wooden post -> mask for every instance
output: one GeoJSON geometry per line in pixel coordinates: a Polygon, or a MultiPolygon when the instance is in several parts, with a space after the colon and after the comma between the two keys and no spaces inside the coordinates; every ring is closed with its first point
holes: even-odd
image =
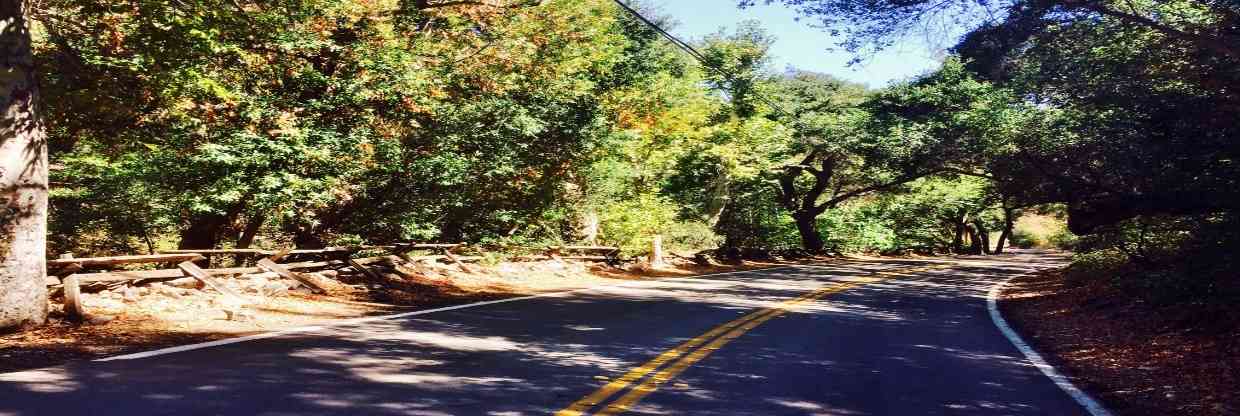
{"type": "Polygon", "coordinates": [[[558,261],[562,261],[561,252],[561,246],[549,246],[547,249],[547,256],[552,260],[558,261]]]}
{"type": "Polygon", "coordinates": [[[84,321],[86,316],[86,312],[81,300],[80,283],[78,277],[70,275],[66,277],[62,280],[63,288],[63,308],[67,318],[73,321],[84,321]]]}
{"type": "Polygon", "coordinates": [[[365,266],[353,259],[348,259],[347,262],[350,266],[357,270],[361,272],[372,279],[378,281],[384,278],[375,272],[365,267],[365,266]]]}
{"type": "Polygon", "coordinates": [[[662,235],[655,235],[652,240],[652,249],[650,257],[650,264],[652,268],[661,268],[667,266],[663,258],[662,241],[662,235]]]}
{"type": "Polygon", "coordinates": [[[178,264],[178,268],[188,275],[200,281],[222,293],[235,299],[243,304],[250,303],[239,294],[223,285],[223,284],[213,278],[205,271],[191,261],[186,261],[178,264]]]}
{"type": "Polygon", "coordinates": [[[406,252],[402,252],[397,254],[397,258],[398,257],[407,263],[412,264],[414,264],[418,261],[411,256],[406,252]]]}
{"type": "Polygon", "coordinates": [[[264,258],[258,261],[256,266],[266,271],[275,273],[285,278],[296,280],[304,284],[314,292],[319,294],[323,294],[327,292],[324,284],[316,279],[304,274],[293,272],[269,259],[264,258]]]}
{"type": "Polygon", "coordinates": [[[272,262],[277,262],[281,259],[285,257],[293,251],[293,248],[287,248],[280,250],[266,258],[272,262]]]}
{"type": "Polygon", "coordinates": [[[479,273],[479,271],[469,266],[464,263],[457,257],[450,252],[450,249],[444,249],[443,251],[448,260],[457,265],[461,269],[466,272],[471,273],[479,273]]]}

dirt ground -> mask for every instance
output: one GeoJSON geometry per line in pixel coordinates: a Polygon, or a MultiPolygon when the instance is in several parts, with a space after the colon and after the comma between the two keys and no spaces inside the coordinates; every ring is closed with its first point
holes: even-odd
{"type": "Polygon", "coordinates": [[[1004,315],[1039,352],[1118,415],[1240,415],[1240,307],[1155,306],[1119,290],[1106,280],[1067,285],[1058,270],[1017,279],[1005,292],[1000,305],[1004,315]]]}
{"type": "Polygon", "coordinates": [[[230,299],[212,290],[158,283],[139,286],[116,287],[82,295],[93,322],[77,323],[65,320],[58,299],[51,302],[52,321],[42,328],[14,334],[0,334],[0,373],[50,366],[76,360],[84,360],[298,327],[342,319],[385,314],[540,293],[619,283],[623,281],[772,267],[774,263],[743,262],[735,265],[701,266],[677,258],[669,267],[657,270],[611,267],[603,264],[562,261],[503,263],[491,267],[471,266],[466,271],[457,266],[441,265],[419,269],[416,278],[394,274],[391,269],[375,268],[385,278],[378,281],[365,275],[327,272],[340,285],[327,295],[313,294],[296,283],[265,274],[240,276],[222,280],[250,302],[239,316],[228,315],[230,299]]]}

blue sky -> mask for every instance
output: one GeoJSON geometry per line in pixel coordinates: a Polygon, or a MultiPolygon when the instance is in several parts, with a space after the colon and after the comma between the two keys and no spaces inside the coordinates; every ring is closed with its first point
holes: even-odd
{"type": "Polygon", "coordinates": [[[775,70],[782,70],[790,66],[799,69],[827,73],[840,78],[877,87],[886,86],[891,80],[901,80],[921,74],[938,66],[938,61],[934,58],[936,48],[928,46],[923,42],[913,41],[880,53],[863,63],[849,67],[850,54],[842,50],[828,51],[835,46],[835,41],[825,32],[811,26],[809,21],[796,21],[794,11],[780,5],[755,7],[743,10],[737,9],[735,0],[650,0],[660,13],[674,17],[680,23],[670,32],[688,42],[716,32],[722,27],[733,28],[741,21],[755,19],[777,39],[772,51],[775,70]]]}

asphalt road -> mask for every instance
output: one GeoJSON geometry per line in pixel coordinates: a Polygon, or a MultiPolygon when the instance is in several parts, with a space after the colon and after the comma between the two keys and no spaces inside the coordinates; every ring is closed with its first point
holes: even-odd
{"type": "Polygon", "coordinates": [[[946,264],[932,261],[862,261],[786,268],[695,278],[639,282],[556,295],[362,323],[137,359],[77,363],[59,367],[0,375],[0,415],[152,414],[289,415],[317,414],[442,415],[523,415],[585,412],[684,415],[1083,415],[1083,409],[1025,360],[988,318],[985,295],[993,284],[1009,276],[1064,261],[1052,255],[1031,253],[946,264]]]}

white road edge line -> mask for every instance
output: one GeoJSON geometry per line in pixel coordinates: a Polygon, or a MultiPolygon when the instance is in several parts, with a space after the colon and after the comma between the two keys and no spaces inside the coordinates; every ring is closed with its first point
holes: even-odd
{"type": "Polygon", "coordinates": [[[987,305],[992,321],[1009,341],[1036,367],[1062,390],[1070,396],[1083,407],[1093,416],[1114,416],[1102,404],[1077,387],[1066,377],[1051,365],[1015,332],[1001,314],[998,308],[998,298],[1003,288],[1007,286],[1012,280],[1035,273],[1042,270],[1035,270],[1016,275],[999,282],[992,287],[987,296],[987,305]]]}
{"type": "Polygon", "coordinates": [[[790,265],[756,269],[698,275],[691,278],[666,278],[591,287],[488,301],[387,315],[356,318],[327,323],[322,325],[306,326],[239,337],[200,343],[177,346],[92,360],[98,362],[139,359],[207,348],[276,337],[291,334],[313,332],[329,328],[355,325],[370,322],[397,319],[407,317],[468,308],[547,297],[561,296],[579,292],[609,288],[625,287],[667,280],[696,278],[794,268],[798,265],[790,265]]]}

